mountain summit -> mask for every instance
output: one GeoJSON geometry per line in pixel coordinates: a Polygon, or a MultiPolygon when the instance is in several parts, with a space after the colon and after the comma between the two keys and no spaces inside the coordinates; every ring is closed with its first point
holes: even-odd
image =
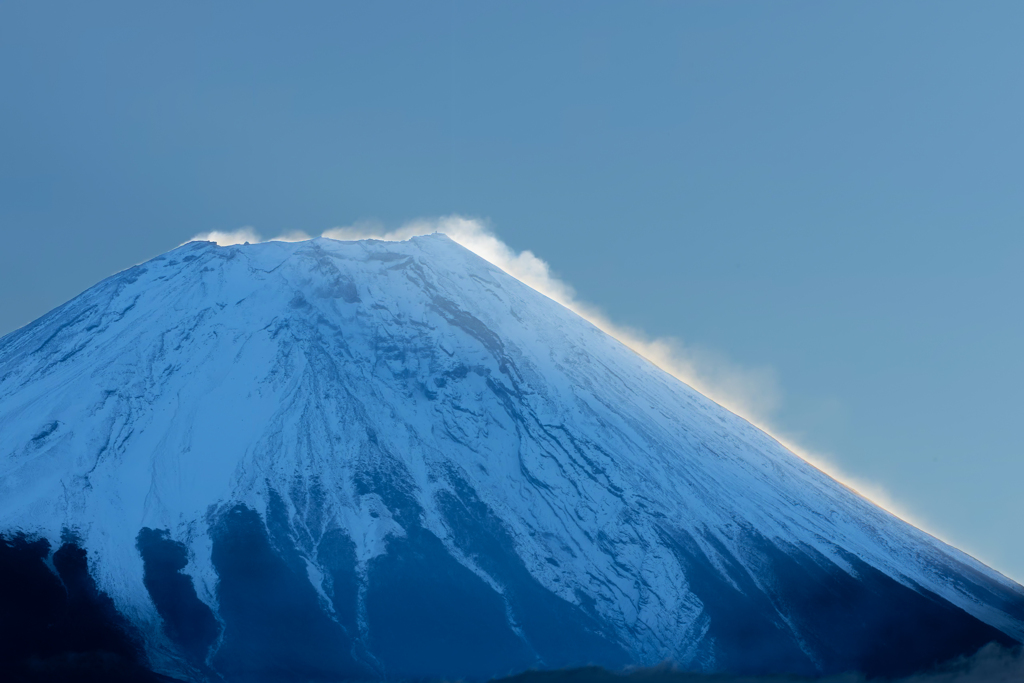
{"type": "MultiPolygon", "coordinates": [[[[667,659],[697,671],[903,674],[976,649],[991,640],[1008,645],[1024,641],[1024,588],[885,511],[795,456],[768,435],[691,389],[585,321],[440,234],[401,242],[316,240],[223,247],[196,241],[110,278],[33,323],[0,339],[0,525],[5,575],[24,577],[2,629],[28,643],[41,610],[54,593],[134,649],[158,672],[183,678],[238,681],[440,678],[482,679],[539,667],[652,665],[667,659]]],[[[89,639],[63,624],[69,648],[89,639]]]]}

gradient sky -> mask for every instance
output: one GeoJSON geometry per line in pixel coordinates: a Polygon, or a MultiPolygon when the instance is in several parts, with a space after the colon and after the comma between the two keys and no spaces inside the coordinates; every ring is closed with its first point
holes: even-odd
{"type": "Polygon", "coordinates": [[[916,522],[1020,581],[1024,575],[1024,150],[1024,2],[928,2],[428,3],[0,3],[0,335],[21,326],[114,272],[173,248],[197,233],[250,226],[267,236],[292,230],[313,233],[366,220],[394,228],[412,219],[457,214],[481,219],[515,250],[531,250],[614,321],[681,342],[723,373],[755,378],[759,391],[777,395],[769,421],[788,437],[856,478],[880,487],[916,522]]]}

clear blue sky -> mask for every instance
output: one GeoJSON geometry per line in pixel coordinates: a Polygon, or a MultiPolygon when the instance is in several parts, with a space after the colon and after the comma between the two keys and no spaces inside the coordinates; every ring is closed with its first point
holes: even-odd
{"type": "Polygon", "coordinates": [[[1015,578],[1024,579],[1024,120],[1024,2],[930,2],[420,3],[2,3],[0,12],[0,335],[28,322],[113,272],[168,250],[199,232],[253,226],[265,236],[293,229],[312,233],[370,218],[395,227],[409,219],[455,213],[484,218],[515,249],[531,249],[613,320],[718,353],[741,367],[772,369],[783,398],[772,421],[858,478],[878,483],[925,525],[1015,578]]]}

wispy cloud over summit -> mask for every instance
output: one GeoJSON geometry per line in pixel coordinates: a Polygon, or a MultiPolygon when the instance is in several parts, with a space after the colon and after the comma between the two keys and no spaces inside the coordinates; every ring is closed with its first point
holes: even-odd
{"type": "Polygon", "coordinates": [[[258,243],[266,241],[297,242],[311,239],[310,235],[301,231],[293,231],[265,240],[253,227],[246,226],[233,231],[213,231],[196,235],[189,241],[206,241],[213,242],[221,246],[228,246],[249,243],[258,243]]]}
{"type": "MultiPolygon", "coordinates": [[[[403,241],[417,236],[442,233],[529,286],[570,309],[642,356],[711,399],[771,434],[799,456],[888,510],[919,527],[924,526],[900,508],[886,491],[873,483],[861,481],[844,473],[829,459],[799,446],[774,426],[772,418],[782,403],[782,393],[776,373],[771,367],[747,367],[732,361],[720,353],[688,344],[675,337],[655,337],[635,328],[615,323],[599,308],[580,299],[572,286],[555,275],[549,264],[529,250],[517,251],[500,239],[484,220],[456,215],[414,220],[392,230],[377,222],[364,222],[323,231],[322,237],[339,240],[375,239],[389,241],[403,241]]],[[[251,226],[229,232],[216,231],[197,235],[192,240],[213,241],[222,246],[265,241],[301,241],[311,238],[305,232],[294,231],[264,241],[251,226]]]]}

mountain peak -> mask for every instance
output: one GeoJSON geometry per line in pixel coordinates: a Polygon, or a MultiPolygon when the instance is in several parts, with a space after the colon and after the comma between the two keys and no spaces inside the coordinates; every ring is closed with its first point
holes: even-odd
{"type": "Polygon", "coordinates": [[[486,677],[542,666],[654,664],[667,658],[695,671],[861,672],[890,676],[975,649],[991,639],[1010,644],[1024,639],[1024,589],[993,571],[885,512],[801,460],[758,429],[666,374],[582,319],[439,233],[402,242],[314,240],[219,247],[196,241],[116,275],[0,342],[0,532],[64,542],[87,551],[90,574],[144,642],[153,665],[170,674],[260,679],[299,661],[317,677],[486,677]],[[878,638],[881,632],[903,633],[914,642],[878,638]]]}

